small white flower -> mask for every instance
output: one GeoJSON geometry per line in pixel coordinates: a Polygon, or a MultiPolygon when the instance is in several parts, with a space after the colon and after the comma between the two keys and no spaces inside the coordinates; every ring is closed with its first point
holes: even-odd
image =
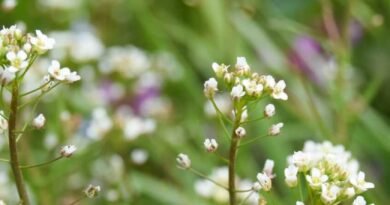
{"type": "Polygon", "coordinates": [[[204,146],[207,151],[210,152],[215,152],[217,150],[218,146],[218,144],[216,140],[214,139],[206,139],[204,142],[204,146]]]}
{"type": "Polygon", "coordinates": [[[181,153],[177,156],[176,160],[178,164],[179,168],[184,169],[189,169],[191,166],[191,162],[190,158],[186,155],[182,153],[181,153]]]}
{"type": "Polygon", "coordinates": [[[263,170],[263,173],[267,174],[270,178],[274,178],[276,176],[273,173],[274,164],[275,164],[273,160],[269,159],[268,158],[265,162],[263,170]]]}
{"type": "Polygon", "coordinates": [[[273,90],[271,96],[275,99],[287,100],[288,99],[288,95],[284,92],[284,90],[286,86],[285,82],[282,80],[278,82],[273,88],[273,90]]]}
{"type": "Polygon", "coordinates": [[[245,57],[237,57],[236,65],[235,66],[239,74],[245,74],[249,73],[250,69],[250,66],[248,65],[245,57]]]}
{"type": "Polygon", "coordinates": [[[213,64],[212,62],[212,68],[214,71],[217,77],[219,78],[223,77],[225,73],[227,73],[228,66],[227,66],[223,64],[220,65],[214,62],[213,64]]]}
{"type": "Polygon", "coordinates": [[[345,189],[343,195],[344,195],[348,198],[350,198],[354,197],[356,193],[355,194],[355,189],[352,187],[348,187],[350,188],[345,189]]]}
{"type": "Polygon", "coordinates": [[[43,114],[39,114],[36,118],[34,118],[32,125],[36,128],[38,129],[42,128],[45,124],[46,120],[43,114]]]}
{"type": "Polygon", "coordinates": [[[304,203],[300,201],[298,201],[297,200],[296,205],[304,205],[304,203]]]}
{"type": "Polygon", "coordinates": [[[310,155],[301,151],[297,151],[299,152],[295,152],[292,157],[292,163],[297,167],[299,171],[307,171],[309,167],[311,159],[310,160],[310,155]]]}
{"type": "Polygon", "coordinates": [[[312,168],[311,171],[311,175],[306,175],[306,179],[308,182],[310,187],[312,187],[314,189],[320,189],[322,185],[323,184],[328,180],[328,176],[324,174],[324,175],[322,174],[320,170],[316,168],[312,168]]]}
{"type": "Polygon", "coordinates": [[[39,30],[36,30],[36,37],[32,36],[30,38],[30,42],[32,45],[34,50],[41,54],[45,53],[46,51],[51,49],[54,47],[55,41],[54,39],[48,37],[39,30]]]}
{"type": "Polygon", "coordinates": [[[27,67],[28,66],[28,62],[26,61],[27,57],[27,54],[22,50],[21,50],[16,53],[12,51],[8,52],[6,55],[7,60],[9,61],[11,66],[9,67],[8,68],[10,72],[16,72],[27,67]]]}
{"type": "Polygon", "coordinates": [[[5,69],[0,69],[0,82],[2,86],[6,85],[13,81],[15,78],[16,77],[15,72],[11,72],[9,68],[9,67],[5,69]]]}
{"type": "Polygon", "coordinates": [[[270,90],[274,89],[274,87],[276,83],[274,78],[272,77],[274,76],[268,75],[264,76],[261,76],[261,82],[263,82],[265,89],[272,89],[270,90]]]}
{"type": "Polygon", "coordinates": [[[246,134],[246,130],[242,127],[238,127],[235,131],[236,136],[240,137],[238,138],[243,138],[246,134]]]}
{"type": "Polygon", "coordinates": [[[0,117],[0,134],[4,133],[4,131],[8,129],[8,123],[7,119],[6,119],[2,116],[6,115],[3,113],[5,112],[1,110],[0,113],[1,114],[0,117]]]}
{"type": "Polygon", "coordinates": [[[254,182],[252,186],[252,188],[253,190],[258,192],[259,191],[260,191],[262,187],[259,182],[254,182]]]}
{"type": "Polygon", "coordinates": [[[323,184],[321,190],[321,197],[322,201],[326,204],[332,204],[337,198],[340,191],[340,189],[339,187],[335,185],[323,184]]]}
{"type": "Polygon", "coordinates": [[[245,95],[245,92],[243,86],[241,84],[237,84],[239,85],[234,86],[231,91],[231,95],[233,99],[237,99],[238,100],[245,95]]]}
{"type": "Polygon", "coordinates": [[[30,43],[25,43],[23,46],[23,50],[28,53],[31,51],[32,47],[30,43]]]}
{"type": "Polygon", "coordinates": [[[96,197],[101,190],[100,186],[97,186],[89,185],[85,190],[84,192],[85,194],[88,198],[92,198],[96,197]]]}
{"type": "Polygon", "coordinates": [[[266,191],[270,191],[270,190],[272,187],[272,181],[271,179],[267,174],[263,173],[258,173],[257,176],[258,181],[262,188],[262,190],[266,191]]]}
{"type": "Polygon", "coordinates": [[[207,98],[213,98],[215,94],[216,91],[218,91],[218,83],[215,78],[211,78],[205,82],[204,85],[204,93],[207,98]]]}
{"type": "Polygon", "coordinates": [[[50,76],[57,80],[62,81],[65,79],[65,76],[64,76],[62,71],[61,70],[60,63],[58,61],[54,60],[51,63],[51,64],[48,69],[48,74],[49,72],[50,76]]]}
{"type": "Polygon", "coordinates": [[[62,146],[62,150],[61,148],[60,154],[64,157],[68,158],[72,156],[75,151],[77,150],[76,146],[72,145],[67,145],[63,147],[62,146]]]}
{"type": "Polygon", "coordinates": [[[293,165],[289,165],[289,167],[284,169],[285,180],[286,184],[290,187],[294,187],[297,186],[297,182],[298,180],[297,176],[298,172],[298,168],[297,167],[293,165]]]}
{"type": "Polygon", "coordinates": [[[275,115],[275,106],[273,104],[269,104],[265,106],[264,112],[264,116],[269,118],[275,115]]]}
{"type": "Polygon", "coordinates": [[[375,187],[376,186],[372,183],[368,182],[365,181],[365,173],[361,171],[356,175],[358,176],[352,176],[350,179],[350,183],[356,188],[356,192],[359,193],[366,191],[375,187]]]}
{"type": "Polygon", "coordinates": [[[366,201],[365,200],[362,196],[358,196],[358,198],[357,196],[355,200],[354,200],[352,205],[366,205],[366,201]]]}
{"type": "MultiPolygon", "coordinates": [[[[242,113],[241,116],[240,122],[245,122],[247,120],[248,116],[248,112],[246,108],[245,108],[242,113]]],[[[234,115],[234,112],[233,113],[234,115]]]]}
{"type": "Polygon", "coordinates": [[[285,125],[282,123],[278,123],[273,125],[269,128],[268,133],[269,135],[274,136],[279,135],[281,131],[280,129],[285,125]]]}
{"type": "Polygon", "coordinates": [[[140,165],[144,164],[147,160],[149,156],[148,152],[146,150],[140,149],[136,149],[131,152],[131,156],[132,162],[138,165],[140,165]]]}
{"type": "Polygon", "coordinates": [[[61,69],[63,73],[63,74],[65,77],[65,82],[70,83],[72,83],[80,80],[81,78],[77,73],[76,71],[70,72],[69,68],[65,68],[61,69]],[[66,71],[65,72],[62,70],[66,69],[66,71]],[[69,72],[67,71],[68,69],[69,71],[69,72]]]}
{"type": "Polygon", "coordinates": [[[229,84],[233,82],[233,74],[231,73],[225,73],[223,77],[224,77],[224,79],[225,83],[229,84]]]}

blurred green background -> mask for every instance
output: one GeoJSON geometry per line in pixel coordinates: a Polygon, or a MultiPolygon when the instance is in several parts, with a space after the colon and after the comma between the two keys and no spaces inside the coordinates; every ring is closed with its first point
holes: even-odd
{"type": "MultiPolygon", "coordinates": [[[[233,1],[211,0],[19,0],[14,8],[4,2],[0,17],[1,26],[17,24],[32,32],[39,29],[56,39],[59,49],[47,54],[47,59],[58,58],[63,64],[79,71],[84,80],[76,85],[61,87],[39,105],[38,110],[47,116],[48,123],[45,130],[32,131],[22,144],[22,160],[26,162],[43,161],[51,158],[62,144],[73,143],[79,147],[77,154],[72,158],[60,161],[48,167],[26,171],[28,186],[35,203],[41,205],[66,204],[82,195],[82,191],[89,183],[100,184],[103,190],[97,199],[85,200],[80,204],[205,204],[216,204],[197,195],[194,189],[194,182],[198,177],[175,167],[175,156],[183,151],[191,157],[193,166],[205,173],[210,173],[213,168],[224,165],[217,158],[204,152],[202,143],[206,136],[221,139],[222,131],[216,118],[208,116],[204,108],[206,101],[202,91],[204,81],[213,75],[211,62],[234,65],[237,56],[245,56],[252,69],[261,74],[271,74],[286,81],[289,101],[281,103],[276,101],[277,115],[273,119],[248,126],[248,136],[256,136],[266,132],[270,124],[280,121],[285,123],[281,136],[261,140],[240,153],[238,161],[238,175],[253,180],[267,158],[275,160],[276,177],[271,204],[295,204],[298,194],[285,187],[283,174],[287,156],[295,150],[300,150],[307,139],[344,144],[359,161],[369,180],[375,182],[376,188],[366,193],[364,197],[376,204],[386,204],[390,199],[390,125],[390,73],[389,42],[390,1],[372,0],[324,0],[320,1],[244,0],[233,1]],[[135,55],[119,63],[125,64],[124,68],[110,68],[118,55],[135,55]],[[127,74],[133,67],[142,71],[127,74]],[[146,127],[135,133],[134,129],[141,125],[146,127]]],[[[1,167],[0,198],[15,205],[15,192],[7,163],[1,167]]],[[[1,157],[8,157],[6,140],[2,139],[1,157]]],[[[249,115],[261,115],[263,102],[249,115]]],[[[227,154],[227,145],[220,140],[220,153],[227,154]]]]}

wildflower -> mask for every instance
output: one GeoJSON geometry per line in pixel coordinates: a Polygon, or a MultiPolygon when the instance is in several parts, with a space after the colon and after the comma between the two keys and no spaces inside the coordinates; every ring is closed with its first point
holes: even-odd
{"type": "Polygon", "coordinates": [[[297,153],[296,151],[292,157],[292,161],[295,166],[298,167],[299,172],[300,171],[304,171],[308,170],[310,162],[310,155],[301,151],[298,151],[297,153]]]}
{"type": "Polygon", "coordinates": [[[273,160],[267,159],[265,162],[263,170],[263,173],[267,174],[267,176],[271,177],[269,178],[273,178],[276,176],[273,173],[274,164],[275,164],[273,160]]]}
{"type": "Polygon", "coordinates": [[[337,198],[340,191],[340,188],[338,186],[334,185],[327,184],[323,184],[321,190],[321,197],[322,201],[326,204],[332,204],[337,198]]]}
{"type": "Polygon", "coordinates": [[[207,151],[210,152],[215,152],[217,150],[218,146],[218,144],[216,140],[214,139],[206,139],[204,142],[204,146],[207,151]]]}
{"type": "Polygon", "coordinates": [[[297,176],[298,172],[298,168],[297,167],[293,165],[289,165],[289,167],[284,170],[285,180],[286,184],[290,187],[294,187],[297,186],[297,182],[298,180],[297,176]]]}
{"type": "Polygon", "coordinates": [[[191,166],[191,162],[190,158],[186,155],[182,153],[180,153],[176,159],[177,162],[179,166],[179,168],[184,169],[189,169],[191,166]]]}
{"type": "Polygon", "coordinates": [[[224,77],[224,79],[225,83],[229,84],[232,83],[233,79],[233,74],[231,73],[225,73],[223,77],[224,77]]]}
{"type": "Polygon", "coordinates": [[[33,123],[32,123],[34,127],[38,129],[42,128],[45,124],[46,119],[45,118],[43,114],[39,114],[35,119],[34,117],[33,123]]]}
{"type": "Polygon", "coordinates": [[[236,136],[240,138],[243,138],[246,134],[246,130],[242,127],[238,127],[235,131],[236,136]]]}
{"type": "Polygon", "coordinates": [[[252,186],[252,188],[253,190],[258,192],[259,191],[260,191],[262,187],[261,186],[259,182],[254,182],[252,186]]]}
{"type": "Polygon", "coordinates": [[[245,95],[245,92],[242,85],[240,84],[235,86],[234,86],[231,91],[231,94],[232,98],[238,100],[245,95]]]}
{"type": "Polygon", "coordinates": [[[81,78],[77,73],[76,71],[71,72],[69,68],[66,67],[62,69],[61,68],[61,72],[64,77],[64,81],[68,83],[72,83],[80,80],[81,78]]]}
{"type": "Polygon", "coordinates": [[[270,190],[272,187],[272,183],[271,179],[267,174],[263,173],[258,173],[257,176],[258,181],[262,188],[262,190],[266,191],[270,191],[270,190]]]}
{"type": "Polygon", "coordinates": [[[15,73],[10,71],[9,67],[5,69],[0,69],[0,82],[2,86],[4,86],[8,84],[14,80],[16,76],[15,73]]]}
{"type": "Polygon", "coordinates": [[[372,183],[368,182],[365,181],[365,173],[361,171],[355,176],[351,177],[350,182],[356,189],[356,192],[359,193],[366,191],[369,189],[373,188],[376,186],[372,183]]]}
{"type": "Polygon", "coordinates": [[[227,74],[227,68],[229,67],[223,64],[220,65],[214,62],[213,64],[212,62],[212,67],[217,77],[219,78],[223,77],[226,72],[227,74]]]}
{"type": "Polygon", "coordinates": [[[62,148],[60,152],[60,154],[64,157],[68,158],[72,156],[73,154],[77,149],[77,147],[73,145],[67,145],[63,147],[62,148]]]}
{"type": "Polygon", "coordinates": [[[268,133],[269,135],[274,136],[281,134],[280,133],[280,129],[285,125],[282,123],[278,123],[273,125],[269,128],[268,133]]]}
{"type": "Polygon", "coordinates": [[[282,80],[278,82],[273,88],[271,96],[275,99],[287,100],[288,99],[288,95],[284,92],[284,90],[286,86],[285,82],[282,80]]]}
{"type": "Polygon", "coordinates": [[[353,198],[351,197],[355,196],[356,192],[355,194],[355,189],[352,187],[348,187],[350,188],[345,189],[343,193],[344,196],[346,196],[346,198],[353,198]]]}
{"type": "Polygon", "coordinates": [[[65,79],[65,76],[64,76],[62,71],[61,70],[60,63],[58,61],[54,60],[51,63],[51,64],[48,69],[48,71],[51,77],[52,77],[57,80],[62,81],[65,79]]]}
{"type": "Polygon", "coordinates": [[[16,72],[27,67],[28,66],[28,62],[26,61],[27,57],[27,54],[22,50],[21,50],[16,53],[12,51],[8,52],[6,55],[7,60],[10,62],[10,67],[8,67],[8,70],[11,72],[16,72]]]}
{"type": "Polygon", "coordinates": [[[276,83],[274,78],[272,77],[274,76],[268,75],[264,76],[261,76],[260,79],[260,83],[261,81],[264,85],[265,89],[270,89],[270,90],[274,89],[274,87],[276,83]]]}
{"type": "Polygon", "coordinates": [[[85,190],[84,192],[85,194],[88,198],[92,198],[96,197],[101,190],[100,186],[97,186],[89,185],[85,190]]]}
{"type": "Polygon", "coordinates": [[[366,205],[366,201],[365,200],[362,196],[358,196],[358,198],[357,196],[355,200],[354,200],[352,205],[366,205]]]}
{"type": "Polygon", "coordinates": [[[25,43],[23,46],[23,50],[28,53],[31,51],[32,47],[33,46],[29,43],[25,43]]]}
{"type": "Polygon", "coordinates": [[[312,168],[311,171],[311,175],[306,175],[306,179],[309,183],[309,186],[313,188],[313,189],[317,189],[321,188],[322,184],[323,184],[328,180],[328,176],[327,175],[323,175],[320,170],[316,168],[312,168]]]}
{"type": "Polygon", "coordinates": [[[4,115],[4,111],[1,110],[0,113],[0,134],[4,133],[4,131],[8,129],[8,122],[6,118],[4,118],[5,114],[4,115]]]}
{"type": "Polygon", "coordinates": [[[244,79],[242,82],[242,83],[244,86],[247,94],[251,96],[260,96],[263,90],[263,86],[262,84],[258,84],[255,80],[244,79]]]}
{"type": "Polygon", "coordinates": [[[237,70],[240,75],[247,74],[249,73],[250,69],[249,65],[248,65],[245,57],[237,57],[236,65],[235,66],[237,70]]]}
{"type": "Polygon", "coordinates": [[[264,115],[264,116],[269,118],[275,115],[275,106],[273,104],[269,104],[265,106],[264,115]]]}
{"type": "Polygon", "coordinates": [[[32,36],[30,38],[30,42],[32,45],[34,50],[41,54],[45,53],[46,51],[51,49],[54,47],[55,41],[54,39],[48,37],[39,30],[36,30],[36,37],[32,36]]]}
{"type": "Polygon", "coordinates": [[[213,98],[215,94],[216,91],[218,91],[218,82],[214,79],[216,78],[211,78],[205,82],[204,85],[204,93],[207,98],[213,98]]]}

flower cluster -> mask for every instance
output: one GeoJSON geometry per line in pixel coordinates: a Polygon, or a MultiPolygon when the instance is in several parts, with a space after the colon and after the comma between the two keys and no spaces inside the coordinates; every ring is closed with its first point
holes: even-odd
{"type": "Polygon", "coordinates": [[[345,150],[345,148],[341,145],[334,145],[327,141],[322,143],[316,143],[312,141],[307,141],[304,146],[303,150],[296,152],[288,158],[289,167],[285,169],[285,180],[287,185],[291,187],[297,186],[299,177],[298,174],[303,175],[307,184],[310,189],[311,196],[317,197],[325,204],[336,204],[353,197],[370,189],[374,188],[374,184],[365,181],[365,173],[359,170],[359,165],[357,161],[351,157],[351,153],[345,150]]]}

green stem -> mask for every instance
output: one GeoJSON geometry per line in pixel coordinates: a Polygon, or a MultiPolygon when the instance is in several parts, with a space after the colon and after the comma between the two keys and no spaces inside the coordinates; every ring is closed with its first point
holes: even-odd
{"type": "Polygon", "coordinates": [[[254,192],[250,192],[240,203],[239,205],[244,205],[249,198],[251,197],[254,192]]]}
{"type": "Polygon", "coordinates": [[[243,146],[247,145],[257,140],[271,135],[268,134],[267,135],[259,136],[252,139],[248,140],[245,142],[244,142],[238,146],[239,148],[243,146]]]}
{"type": "MultiPolygon", "coordinates": [[[[229,190],[228,188],[229,194],[229,199],[230,205],[237,205],[235,185],[236,178],[235,180],[236,172],[235,174],[236,165],[236,161],[239,143],[240,143],[240,138],[235,134],[235,130],[239,127],[242,113],[241,111],[238,111],[235,116],[235,120],[231,136],[231,140],[229,156],[229,168],[228,166],[229,172],[229,190]]],[[[237,110],[242,110],[240,109],[235,109],[237,110]]]]}
{"type": "Polygon", "coordinates": [[[20,97],[23,97],[30,94],[40,90],[51,82],[52,81],[49,81],[40,86],[39,87],[27,92],[20,95],[20,97]]]}
{"type": "Polygon", "coordinates": [[[266,116],[264,116],[262,117],[250,120],[245,121],[239,124],[242,125],[249,123],[258,121],[262,120],[266,118],[266,116]]]}
{"type": "Polygon", "coordinates": [[[63,158],[63,156],[58,156],[60,157],[57,157],[53,159],[46,162],[45,162],[38,164],[32,165],[28,165],[20,166],[21,170],[22,169],[34,168],[48,165],[54,162],[63,158]]]}
{"type": "Polygon", "coordinates": [[[231,125],[232,121],[223,114],[218,107],[215,102],[213,98],[210,98],[210,100],[213,106],[217,113],[218,114],[224,118],[222,119],[224,119],[230,123],[231,125]]]}
{"type": "Polygon", "coordinates": [[[207,180],[208,180],[218,186],[226,190],[228,190],[228,188],[212,179],[207,176],[199,171],[194,169],[195,168],[190,168],[189,170],[196,175],[197,175],[207,180]]]}
{"type": "Polygon", "coordinates": [[[12,89],[11,108],[9,119],[9,123],[8,134],[9,140],[10,158],[10,162],[16,185],[21,204],[25,205],[29,205],[30,204],[29,200],[25,186],[22,172],[21,171],[19,163],[19,159],[16,140],[16,132],[15,134],[17,120],[18,108],[19,87],[18,80],[15,79],[13,83],[12,89]]]}
{"type": "Polygon", "coordinates": [[[68,205],[76,205],[77,204],[86,198],[86,196],[83,196],[77,199],[68,205]]]}

